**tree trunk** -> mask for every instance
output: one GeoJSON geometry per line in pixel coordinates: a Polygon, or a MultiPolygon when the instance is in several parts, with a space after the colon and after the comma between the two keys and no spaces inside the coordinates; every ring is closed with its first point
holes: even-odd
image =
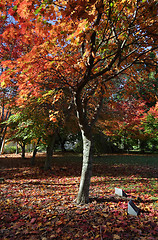
{"type": "Polygon", "coordinates": [[[144,154],[145,153],[146,141],[144,140],[140,140],[140,152],[144,154]]]}
{"type": "Polygon", "coordinates": [[[63,140],[60,142],[61,146],[61,150],[62,152],[66,152],[65,145],[65,140],[63,140]]]}
{"type": "Polygon", "coordinates": [[[81,176],[79,190],[77,198],[77,204],[84,204],[89,202],[89,194],[90,182],[92,174],[92,159],[93,155],[92,150],[92,128],[97,120],[100,111],[102,107],[103,100],[103,96],[102,94],[96,107],[92,118],[91,121],[88,116],[88,98],[82,99],[81,93],[83,88],[85,87],[85,84],[81,84],[79,88],[78,87],[78,92],[75,92],[74,97],[74,101],[76,108],[76,112],[79,124],[79,126],[81,130],[83,143],[83,162],[81,176]]]}
{"type": "Polygon", "coordinates": [[[20,153],[19,152],[18,146],[18,142],[16,142],[16,154],[20,153]]]}
{"type": "Polygon", "coordinates": [[[89,193],[90,181],[92,174],[92,138],[87,136],[87,135],[84,130],[81,130],[82,134],[83,146],[83,163],[82,167],[81,178],[80,183],[79,190],[77,198],[77,204],[84,204],[89,202],[89,193]]]}
{"type": "Polygon", "coordinates": [[[62,138],[59,132],[58,131],[58,136],[61,148],[61,149],[62,152],[66,152],[65,146],[66,138],[62,138]]]}
{"type": "Polygon", "coordinates": [[[33,155],[31,159],[31,166],[35,165],[35,157],[38,150],[38,146],[41,139],[41,137],[39,137],[37,143],[34,148],[33,155]]]}
{"type": "Polygon", "coordinates": [[[5,139],[6,138],[4,138],[1,145],[0,154],[3,154],[4,152],[5,139]]]}
{"type": "Polygon", "coordinates": [[[22,151],[22,155],[21,155],[24,160],[25,157],[25,148],[26,144],[24,143],[22,143],[21,146],[22,151]]]}
{"type": "Polygon", "coordinates": [[[55,142],[56,134],[52,134],[54,135],[50,135],[48,138],[48,139],[47,154],[44,167],[44,170],[48,170],[51,169],[52,159],[53,152],[54,150],[54,146],[55,142]]]}
{"type": "Polygon", "coordinates": [[[5,126],[4,130],[3,128],[3,132],[2,136],[0,140],[0,150],[1,148],[0,153],[1,154],[3,154],[3,150],[5,142],[5,137],[7,129],[7,126],[5,126]]]}
{"type": "MultiPolygon", "coordinates": [[[[0,138],[0,154],[3,154],[3,152],[5,141],[5,137],[7,130],[7,126],[3,126],[5,127],[1,127],[0,134],[1,135],[3,136],[0,138]]],[[[1,120],[2,122],[8,120],[11,115],[10,111],[8,110],[5,117],[4,116],[4,109],[5,111],[4,106],[3,104],[2,111],[1,120]]]]}

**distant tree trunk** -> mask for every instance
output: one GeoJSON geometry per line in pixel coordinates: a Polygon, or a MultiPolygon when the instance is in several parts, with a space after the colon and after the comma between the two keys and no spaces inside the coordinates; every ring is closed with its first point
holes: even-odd
{"type": "Polygon", "coordinates": [[[35,160],[36,154],[38,150],[38,146],[40,142],[41,138],[42,137],[39,137],[37,143],[34,148],[33,153],[33,155],[31,159],[31,166],[35,165],[35,160]]]}
{"type": "Polygon", "coordinates": [[[20,153],[19,152],[18,146],[18,142],[16,142],[16,154],[20,153]]]}
{"type": "Polygon", "coordinates": [[[3,154],[3,152],[5,141],[5,137],[7,129],[7,126],[5,126],[5,128],[3,130],[2,136],[0,140],[0,154],[3,154]]]}
{"type": "Polygon", "coordinates": [[[52,161],[52,156],[53,154],[55,141],[56,137],[56,133],[52,134],[54,135],[49,135],[48,139],[47,152],[46,160],[45,161],[44,170],[47,170],[51,169],[52,161]]]}
{"type": "Polygon", "coordinates": [[[5,139],[5,137],[2,141],[1,145],[0,154],[3,154],[4,152],[5,139]]]}
{"type": "Polygon", "coordinates": [[[79,190],[77,198],[77,204],[84,204],[89,202],[89,193],[90,181],[92,174],[92,138],[89,130],[87,135],[85,130],[84,132],[83,128],[81,131],[82,132],[83,148],[83,162],[82,167],[81,178],[80,183],[79,190]]]}
{"type": "Polygon", "coordinates": [[[22,142],[23,143],[19,143],[20,147],[21,145],[22,154],[21,155],[24,160],[25,156],[25,150],[26,144],[22,142]]]}
{"type": "Polygon", "coordinates": [[[65,140],[63,140],[59,143],[61,144],[61,148],[62,152],[66,152],[65,145],[65,140]]]}
{"type": "Polygon", "coordinates": [[[142,140],[140,140],[140,151],[141,153],[145,153],[146,141],[142,140]]]}
{"type": "Polygon", "coordinates": [[[58,136],[61,148],[61,149],[62,152],[66,152],[65,146],[66,138],[62,138],[59,132],[58,131],[58,136]]]}
{"type": "MultiPolygon", "coordinates": [[[[0,134],[2,137],[0,139],[0,154],[4,153],[3,152],[5,141],[5,137],[7,129],[7,126],[2,126],[0,130],[0,134]]],[[[8,110],[5,116],[5,110],[4,105],[3,103],[2,109],[1,122],[6,121],[11,116],[11,112],[8,110]]]]}

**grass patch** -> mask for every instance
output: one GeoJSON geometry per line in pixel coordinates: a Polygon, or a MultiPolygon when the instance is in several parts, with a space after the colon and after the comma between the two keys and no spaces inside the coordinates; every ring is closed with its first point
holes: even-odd
{"type": "Polygon", "coordinates": [[[144,166],[148,166],[157,167],[158,169],[158,155],[141,155],[121,154],[123,155],[115,154],[117,155],[113,154],[115,155],[105,155],[97,157],[94,158],[94,161],[97,162],[102,163],[106,163],[111,165],[118,164],[118,165],[123,164],[133,165],[144,166]]]}

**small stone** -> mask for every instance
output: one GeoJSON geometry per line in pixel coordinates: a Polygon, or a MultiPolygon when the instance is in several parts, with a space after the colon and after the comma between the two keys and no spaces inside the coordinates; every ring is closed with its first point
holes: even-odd
{"type": "Polygon", "coordinates": [[[135,216],[138,216],[140,213],[140,209],[136,206],[132,200],[130,200],[128,204],[128,214],[135,216]]]}
{"type": "Polygon", "coordinates": [[[118,188],[115,187],[115,194],[123,197],[127,197],[127,195],[122,189],[118,188]]]}

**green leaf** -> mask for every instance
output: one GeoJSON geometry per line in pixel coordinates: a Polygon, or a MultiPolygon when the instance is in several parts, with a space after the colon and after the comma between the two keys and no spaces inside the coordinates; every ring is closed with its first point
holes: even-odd
{"type": "Polygon", "coordinates": [[[152,52],[150,52],[150,56],[153,60],[155,58],[155,54],[152,52]]]}
{"type": "Polygon", "coordinates": [[[15,11],[17,10],[17,6],[16,4],[13,8],[14,12],[15,11]]]}
{"type": "Polygon", "coordinates": [[[37,9],[36,9],[34,13],[37,14],[38,14],[43,7],[43,5],[42,5],[37,9]]]}
{"type": "Polygon", "coordinates": [[[49,23],[45,20],[42,22],[45,24],[49,23]]]}

